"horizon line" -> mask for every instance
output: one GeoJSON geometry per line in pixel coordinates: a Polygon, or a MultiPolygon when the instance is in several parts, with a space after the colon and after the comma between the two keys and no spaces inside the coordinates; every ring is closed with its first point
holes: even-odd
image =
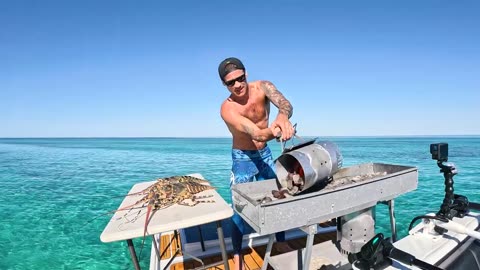
{"type": "MultiPolygon", "coordinates": [[[[26,137],[0,137],[0,139],[226,139],[233,138],[230,136],[46,136],[30,137],[24,136],[26,137]]],[[[364,138],[381,137],[385,138],[426,137],[480,137],[480,134],[445,134],[441,135],[336,135],[314,136],[300,136],[306,138],[319,138],[323,137],[334,138],[364,138]]]]}

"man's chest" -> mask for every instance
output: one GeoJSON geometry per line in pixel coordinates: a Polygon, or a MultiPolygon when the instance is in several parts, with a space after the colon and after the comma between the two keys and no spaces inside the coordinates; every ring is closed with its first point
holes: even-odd
{"type": "Polygon", "coordinates": [[[268,105],[264,103],[266,102],[263,100],[256,100],[256,101],[245,105],[242,109],[240,113],[243,116],[251,120],[252,122],[257,123],[261,121],[266,120],[268,117],[268,105]]]}

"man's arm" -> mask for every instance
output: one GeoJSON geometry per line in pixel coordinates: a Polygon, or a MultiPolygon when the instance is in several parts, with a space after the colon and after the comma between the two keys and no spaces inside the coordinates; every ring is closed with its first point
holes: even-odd
{"type": "Polygon", "coordinates": [[[272,123],[270,128],[273,130],[277,128],[281,129],[282,136],[282,140],[289,140],[294,134],[294,129],[292,125],[289,120],[293,113],[293,108],[291,104],[275,86],[271,82],[267,81],[260,81],[260,86],[263,91],[268,99],[278,108],[279,112],[276,118],[272,123]]]}
{"type": "Polygon", "coordinates": [[[265,93],[265,94],[270,101],[279,109],[279,114],[283,114],[289,118],[292,116],[293,112],[293,108],[291,104],[275,86],[271,82],[267,81],[261,81],[260,84],[261,88],[265,93]]]}
{"type": "Polygon", "coordinates": [[[242,132],[250,135],[253,140],[261,142],[266,142],[274,138],[275,138],[271,128],[261,129],[250,120],[247,118],[239,114],[232,111],[222,107],[221,114],[222,118],[231,132],[242,132]]]}

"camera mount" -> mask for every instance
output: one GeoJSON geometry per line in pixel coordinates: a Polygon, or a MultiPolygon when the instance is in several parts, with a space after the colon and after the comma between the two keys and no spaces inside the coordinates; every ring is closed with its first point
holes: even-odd
{"type": "Polygon", "coordinates": [[[453,176],[457,174],[456,165],[448,161],[448,143],[437,143],[430,145],[430,152],[432,155],[432,159],[437,160],[437,164],[440,169],[440,172],[444,174],[445,184],[445,196],[443,201],[437,214],[437,216],[445,218],[450,220],[454,217],[463,217],[469,211],[468,206],[469,204],[468,200],[465,196],[454,194],[454,186],[453,176]]]}

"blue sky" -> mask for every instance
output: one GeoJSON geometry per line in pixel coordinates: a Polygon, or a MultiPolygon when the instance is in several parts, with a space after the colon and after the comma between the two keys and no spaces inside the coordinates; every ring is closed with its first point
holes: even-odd
{"type": "Polygon", "coordinates": [[[226,57],[235,56],[243,60],[251,80],[263,79],[272,81],[293,104],[294,114],[292,121],[298,123],[298,134],[306,136],[447,135],[480,135],[480,2],[474,1],[171,1],[0,1],[0,137],[155,137],[172,136],[189,137],[230,136],[219,114],[220,103],[229,95],[217,76],[217,64],[226,57]]]}

